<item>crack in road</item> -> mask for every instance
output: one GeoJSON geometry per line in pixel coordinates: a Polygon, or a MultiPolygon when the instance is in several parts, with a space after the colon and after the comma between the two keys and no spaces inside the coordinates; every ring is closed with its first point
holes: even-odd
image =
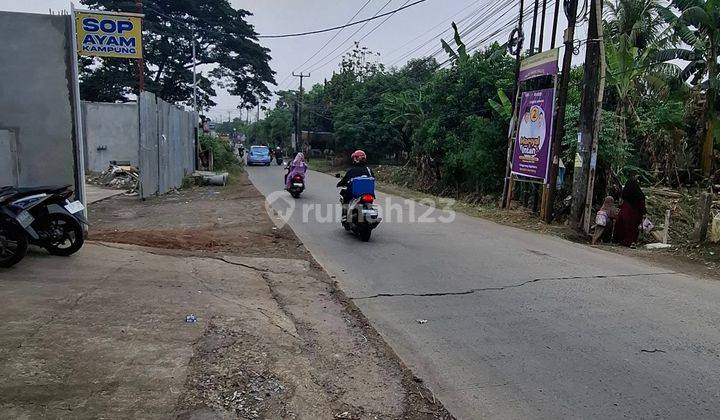
{"type": "Polygon", "coordinates": [[[142,252],[153,255],[180,258],[199,258],[220,261],[228,264],[253,270],[261,273],[274,272],[268,268],[259,268],[249,264],[228,260],[226,256],[209,255],[203,254],[193,250],[175,249],[168,249],[158,248],[154,249],[140,245],[119,243],[117,247],[111,243],[98,241],[88,241],[86,242],[112,249],[122,250],[132,252],[142,252]]]}
{"type": "Polygon", "coordinates": [[[504,286],[497,286],[482,288],[475,288],[463,291],[451,292],[412,293],[381,293],[373,295],[356,297],[349,297],[353,300],[366,300],[389,297],[429,297],[458,296],[469,295],[482,292],[495,291],[503,291],[509,289],[520,288],[535,283],[547,281],[587,280],[605,279],[612,278],[625,278],[662,275],[673,275],[677,272],[660,272],[658,273],[624,274],[616,275],[579,276],[564,277],[542,278],[532,279],[521,283],[504,286]]]}

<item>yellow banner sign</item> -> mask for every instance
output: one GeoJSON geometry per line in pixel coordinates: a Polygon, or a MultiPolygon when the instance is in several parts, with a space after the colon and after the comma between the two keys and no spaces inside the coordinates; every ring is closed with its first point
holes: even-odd
{"type": "Polygon", "coordinates": [[[78,54],[88,56],[130,58],[142,58],[142,18],[136,15],[111,14],[80,12],[75,12],[76,21],[78,54]]]}

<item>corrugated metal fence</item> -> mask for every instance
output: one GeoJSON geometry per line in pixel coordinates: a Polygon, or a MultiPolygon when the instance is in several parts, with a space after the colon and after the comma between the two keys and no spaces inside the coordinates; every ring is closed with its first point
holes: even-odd
{"type": "Polygon", "coordinates": [[[139,156],[140,160],[141,194],[142,198],[165,193],[175,188],[181,187],[183,179],[193,171],[195,163],[195,142],[198,117],[196,113],[187,111],[157,98],[153,93],[143,92],[139,99],[140,131],[140,142],[139,156]]]}

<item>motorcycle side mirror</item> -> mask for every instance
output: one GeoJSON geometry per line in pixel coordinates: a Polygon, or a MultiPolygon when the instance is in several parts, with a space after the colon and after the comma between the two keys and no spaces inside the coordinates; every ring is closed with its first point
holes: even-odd
{"type": "Polygon", "coordinates": [[[341,174],[340,173],[336,173],[335,176],[337,178],[342,178],[341,174]]]}

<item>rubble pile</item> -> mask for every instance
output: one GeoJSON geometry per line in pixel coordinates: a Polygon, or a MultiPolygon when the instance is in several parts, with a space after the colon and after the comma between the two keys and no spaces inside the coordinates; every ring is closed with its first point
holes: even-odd
{"type": "Polygon", "coordinates": [[[671,210],[670,233],[669,231],[670,243],[678,245],[688,245],[693,243],[692,235],[693,235],[695,221],[697,218],[697,211],[698,199],[704,190],[696,188],[690,189],[679,189],[659,188],[648,188],[645,190],[648,216],[656,225],[658,231],[664,228],[663,224],[666,210],[671,210]]]}
{"type": "Polygon", "coordinates": [[[129,194],[138,190],[140,181],[138,168],[131,165],[122,165],[110,164],[107,170],[104,171],[96,176],[92,176],[88,178],[88,182],[109,188],[126,190],[129,194]]]}

